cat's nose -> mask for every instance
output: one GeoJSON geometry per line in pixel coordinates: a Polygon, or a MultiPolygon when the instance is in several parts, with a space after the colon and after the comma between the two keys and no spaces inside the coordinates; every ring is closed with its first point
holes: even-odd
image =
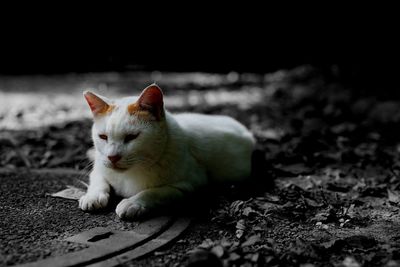
{"type": "Polygon", "coordinates": [[[111,155],[113,156],[108,156],[108,159],[114,164],[120,160],[121,158],[121,156],[119,155],[111,155]]]}

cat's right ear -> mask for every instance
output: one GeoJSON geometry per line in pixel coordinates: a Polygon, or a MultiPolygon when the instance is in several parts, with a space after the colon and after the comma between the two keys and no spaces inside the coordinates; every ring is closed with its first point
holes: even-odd
{"type": "Polygon", "coordinates": [[[83,94],[94,116],[101,115],[103,115],[111,111],[112,110],[112,106],[105,102],[102,98],[95,94],[89,91],[85,91],[83,94]]]}

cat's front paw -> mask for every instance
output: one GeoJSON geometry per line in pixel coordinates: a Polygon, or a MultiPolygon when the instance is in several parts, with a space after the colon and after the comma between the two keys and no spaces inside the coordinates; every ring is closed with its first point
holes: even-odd
{"type": "Polygon", "coordinates": [[[124,199],[117,205],[116,210],[116,214],[122,219],[132,220],[141,217],[147,213],[148,209],[142,204],[131,199],[124,199]]]}
{"type": "Polygon", "coordinates": [[[107,206],[109,199],[109,193],[105,193],[101,192],[103,193],[91,194],[86,194],[79,199],[79,206],[82,210],[87,211],[92,211],[105,208],[107,206]]]}

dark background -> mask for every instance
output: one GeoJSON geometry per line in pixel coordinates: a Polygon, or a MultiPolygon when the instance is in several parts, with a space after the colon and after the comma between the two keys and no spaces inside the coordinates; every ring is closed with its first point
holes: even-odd
{"type": "Polygon", "coordinates": [[[135,20],[140,10],[136,9],[130,13],[102,13],[102,16],[93,12],[85,14],[85,21],[81,24],[82,16],[75,17],[71,13],[63,23],[55,23],[61,14],[55,13],[39,22],[41,17],[32,15],[21,22],[15,16],[9,28],[6,23],[0,44],[0,74],[7,75],[42,74],[52,74],[78,72],[131,71],[170,71],[185,72],[194,71],[226,73],[230,71],[265,73],[283,69],[289,69],[300,65],[311,64],[325,74],[328,78],[339,79],[353,90],[362,90],[370,93],[396,95],[399,82],[397,77],[400,70],[400,58],[397,21],[393,15],[381,11],[374,7],[367,12],[359,8],[353,9],[346,7],[339,12],[321,8],[319,12],[310,10],[306,13],[295,8],[284,16],[276,16],[275,9],[261,6],[248,10],[239,8],[240,12],[215,11],[209,6],[209,12],[194,13],[194,8],[174,14],[165,12],[161,16],[146,9],[141,10],[146,15],[135,20]],[[114,23],[114,17],[119,17],[118,23],[114,23]]]}

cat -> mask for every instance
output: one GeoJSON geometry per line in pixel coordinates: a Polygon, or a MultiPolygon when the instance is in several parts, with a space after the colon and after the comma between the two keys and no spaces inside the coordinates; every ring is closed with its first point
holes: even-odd
{"type": "Polygon", "coordinates": [[[116,207],[116,214],[122,219],[135,220],[156,211],[183,201],[188,196],[200,188],[214,182],[231,182],[242,181],[251,175],[251,157],[255,142],[253,135],[245,126],[228,116],[195,114],[193,113],[171,114],[164,108],[163,93],[158,85],[152,84],[143,90],[139,98],[127,97],[113,101],[85,90],[84,95],[93,115],[92,137],[95,150],[93,168],[89,176],[90,180],[86,194],[80,198],[79,205],[82,210],[91,211],[108,207],[111,189],[115,194],[124,198],[116,207]]]}

